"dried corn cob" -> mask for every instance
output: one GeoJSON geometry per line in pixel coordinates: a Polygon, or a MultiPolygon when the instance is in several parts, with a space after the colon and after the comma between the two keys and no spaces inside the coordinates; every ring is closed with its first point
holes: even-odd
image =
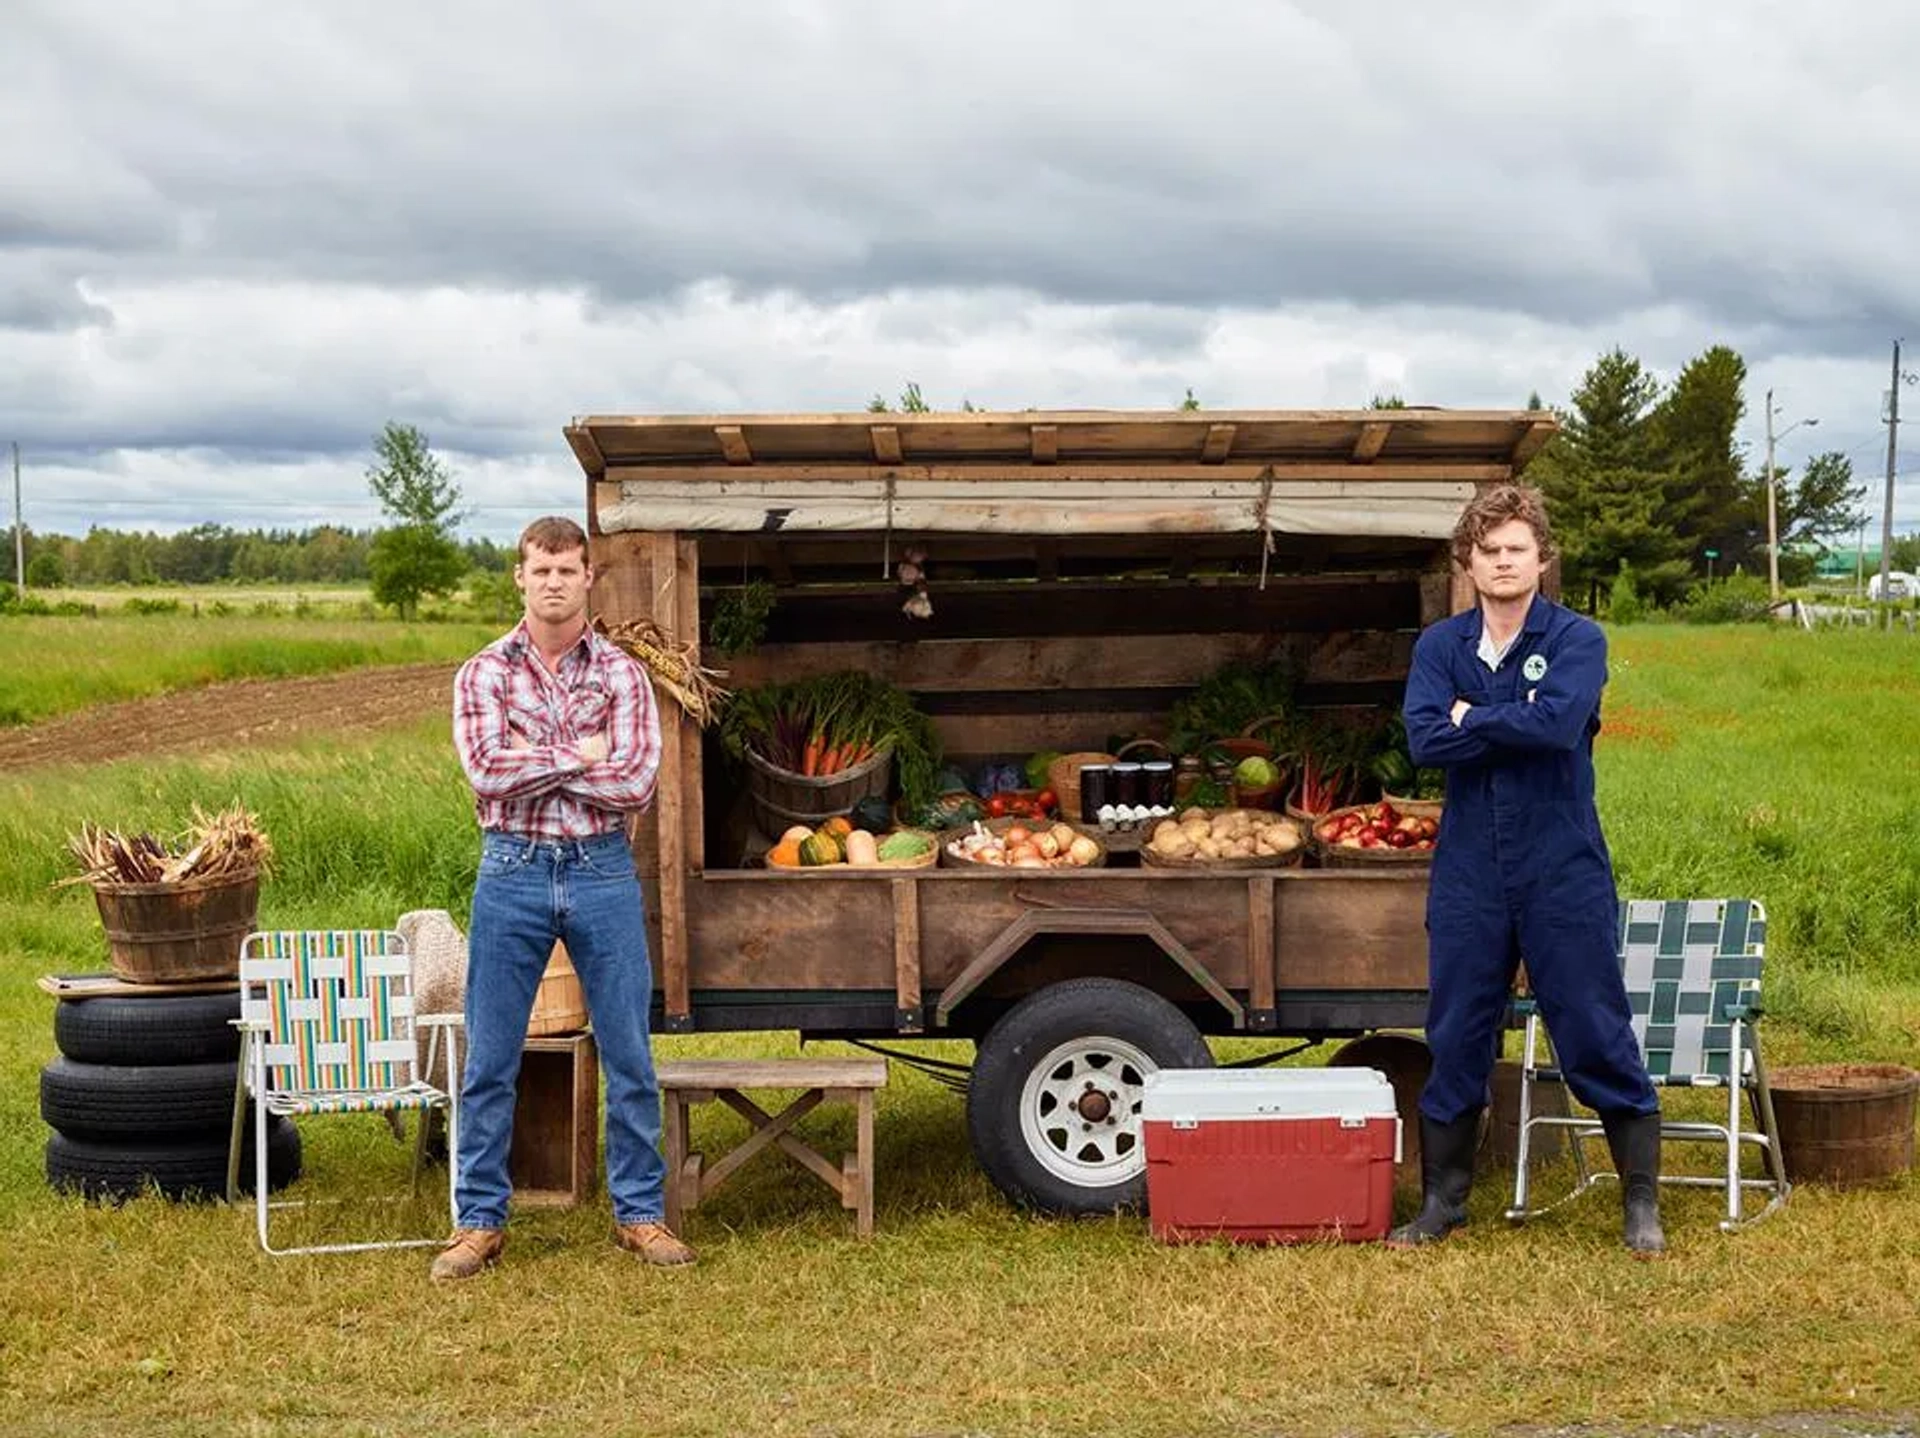
{"type": "Polygon", "coordinates": [[[83,872],[58,883],[129,884],[175,883],[191,879],[234,877],[265,872],[271,868],[272,845],[252,814],[237,804],[213,816],[194,806],[192,825],[168,847],[146,832],[127,836],[86,822],[67,845],[83,872]]]}
{"type": "Polygon", "coordinates": [[[674,698],[686,714],[702,727],[711,725],[730,693],[715,681],[724,678],[726,671],[706,668],[699,663],[699,649],[694,641],[678,646],[667,632],[650,620],[628,621],[610,628],[596,619],[595,628],[646,668],[653,680],[674,698]]]}

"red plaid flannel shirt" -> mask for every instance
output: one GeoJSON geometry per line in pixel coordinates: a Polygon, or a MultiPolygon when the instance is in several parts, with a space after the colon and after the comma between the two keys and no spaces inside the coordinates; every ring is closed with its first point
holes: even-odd
{"type": "Polygon", "coordinates": [[[644,809],[652,800],[660,753],[659,719],[651,686],[642,667],[624,651],[590,629],[559,659],[556,674],[543,664],[524,624],[475,655],[459,670],[454,687],[453,724],[455,744],[475,797],[480,827],[544,839],[580,839],[620,830],[625,811],[644,809]],[[599,764],[584,765],[577,749],[579,742],[600,731],[608,737],[609,756],[599,764]]]}

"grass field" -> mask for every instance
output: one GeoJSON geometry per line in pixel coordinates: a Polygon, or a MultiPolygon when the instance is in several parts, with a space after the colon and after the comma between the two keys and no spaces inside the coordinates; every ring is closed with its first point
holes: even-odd
{"type": "MultiPolygon", "coordinates": [[[[1904,1414],[1920,1407],[1920,1246],[1913,1242],[1914,1178],[1853,1192],[1803,1186],[1783,1213],[1739,1237],[1717,1233],[1709,1194],[1668,1200],[1669,1261],[1637,1265],[1618,1250],[1618,1213],[1604,1194],[1516,1231],[1500,1223],[1501,1182],[1484,1175],[1467,1233],[1434,1254],[1394,1255],[1374,1246],[1161,1249],[1137,1219],[1041,1222],[1008,1211],[971,1163],[959,1099],[898,1066],[880,1107],[878,1237],[861,1246],[823,1188],[774,1163],[753,1165],[690,1225],[703,1260],[690,1272],[647,1273],[609,1248],[603,1207],[520,1215],[500,1271],[449,1293],[429,1290],[423,1253],[270,1261],[253,1247],[250,1212],[145,1201],[103,1209],[48,1194],[41,1179],[35,1073],[52,1052],[50,1001],[31,987],[37,973],[100,966],[99,924],[85,891],[47,889],[62,872],[61,839],[84,819],[171,829],[192,804],[242,799],[261,816],[283,858],[261,906],[266,923],[385,923],[409,907],[465,908],[474,871],[473,821],[439,720],[368,740],[0,777],[0,1293],[0,1430],[30,1433],[689,1433],[1291,1434],[1481,1432],[1512,1425],[1605,1424],[1605,1432],[1798,1412],[1904,1414]]],[[[1652,628],[1619,631],[1601,763],[1604,814],[1626,894],[1755,893],[1771,907],[1768,1048],[1773,1060],[1920,1059],[1920,789],[1891,739],[1911,721],[1920,653],[1905,636],[1652,628]]],[[[371,1119],[312,1131],[306,1187],[337,1193],[343,1168],[362,1161],[401,1186],[406,1156],[371,1119]]],[[[791,1035],[662,1039],[667,1053],[792,1053],[791,1035]]],[[[851,1125],[822,1112],[807,1127],[831,1146],[851,1125]]],[[[737,1121],[705,1118],[695,1137],[738,1133],[737,1121]]]]}
{"type": "Polygon", "coordinates": [[[95,704],[132,699],[225,680],[330,673],[369,665],[461,660],[497,635],[504,626],[492,624],[371,622],[348,618],[293,622],[286,619],[155,614],[90,617],[0,616],[0,725],[32,723],[95,704]]]}

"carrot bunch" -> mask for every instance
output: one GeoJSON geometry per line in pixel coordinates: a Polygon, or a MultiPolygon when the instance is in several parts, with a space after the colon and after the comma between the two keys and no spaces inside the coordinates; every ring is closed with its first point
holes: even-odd
{"type": "Polygon", "coordinates": [[[722,739],[735,754],[749,750],[772,765],[809,777],[833,777],[868,761],[884,751],[895,755],[903,792],[930,791],[939,756],[938,740],[928,719],[915,708],[909,695],[882,680],[854,671],[841,671],[783,684],[743,690],[733,696],[721,720],[722,739]]]}

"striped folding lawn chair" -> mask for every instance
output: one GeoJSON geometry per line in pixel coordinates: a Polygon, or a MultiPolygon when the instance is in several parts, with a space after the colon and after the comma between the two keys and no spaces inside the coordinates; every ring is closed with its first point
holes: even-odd
{"type": "MultiPolygon", "coordinates": [[[[1726,1162],[1718,1174],[1661,1172],[1662,1184],[1722,1189],[1726,1204],[1720,1227],[1728,1233],[1767,1216],[1785,1201],[1789,1192],[1766,1071],[1756,1039],[1767,915],[1758,900],[1632,900],[1619,905],[1619,950],[1635,1036],[1656,1089],[1722,1088],[1727,1099],[1724,1121],[1662,1119],[1662,1139],[1724,1144],[1726,1162]],[[1742,1176],[1742,1147],[1759,1150],[1762,1174],[1742,1176]],[[1768,1198],[1760,1212],[1749,1214],[1742,1199],[1754,1189],[1768,1198]],[[1751,1110],[1751,1123],[1743,1123],[1743,1103],[1751,1110]]],[[[1516,1002],[1526,1021],[1520,1091],[1514,1196],[1505,1216],[1517,1222],[1555,1207],[1616,1173],[1588,1168],[1584,1142],[1604,1134],[1595,1117],[1535,1113],[1535,1084],[1564,1081],[1558,1070],[1542,1062],[1542,1020],[1532,1000],[1516,1002]],[[1569,1129],[1578,1180],[1571,1192],[1544,1207],[1529,1207],[1530,1137],[1539,1125],[1569,1129]]]]}
{"type": "Polygon", "coordinates": [[[268,1202],[266,1168],[268,1114],[305,1118],[331,1114],[422,1112],[412,1174],[416,1193],[424,1154],[425,1110],[447,1110],[450,1217],[458,1149],[458,1075],[454,1072],[452,1030],[463,1022],[458,1015],[414,1015],[410,951],[399,934],[381,930],[290,930],[252,933],[245,941],[240,957],[242,1050],[237,1079],[227,1189],[229,1203],[236,1201],[243,1125],[250,1094],[254,1118],[255,1190],[259,1241],[266,1252],[279,1255],[438,1245],[446,1235],[275,1249],[269,1237],[269,1209],[306,1206],[302,1200],[268,1202]],[[416,1058],[415,1025],[432,1029],[425,1064],[416,1058]],[[446,1086],[437,1086],[417,1069],[431,1071],[444,1051],[446,1086]]]}

